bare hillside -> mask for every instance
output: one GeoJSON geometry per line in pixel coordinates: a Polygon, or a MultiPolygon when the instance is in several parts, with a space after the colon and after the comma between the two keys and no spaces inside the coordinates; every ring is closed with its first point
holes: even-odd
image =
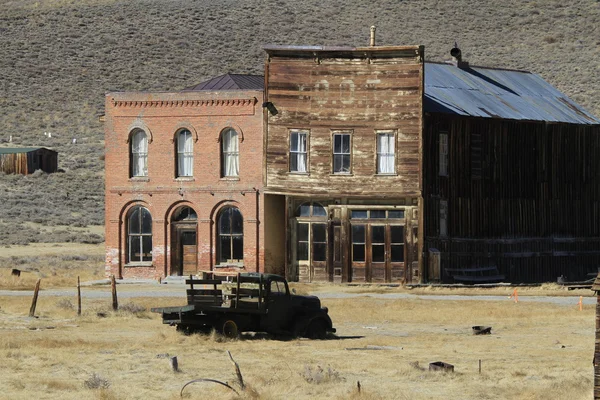
{"type": "MultiPolygon", "coordinates": [[[[600,2],[590,0],[560,1],[554,0],[526,1],[430,0],[418,1],[378,0],[316,1],[149,0],[141,1],[94,0],[2,0],[0,5],[0,145],[8,146],[9,135],[13,135],[13,145],[49,146],[59,151],[59,166],[67,172],[55,176],[15,177],[0,176],[0,228],[14,227],[26,221],[49,225],[63,224],[80,225],[103,223],[103,128],[98,118],[103,112],[104,93],[118,90],[177,90],[225,72],[262,73],[264,55],[261,46],[266,44],[349,45],[367,45],[370,24],[378,27],[378,44],[424,44],[429,60],[444,60],[456,40],[471,64],[530,70],[537,73],[595,114],[600,114],[600,2]],[[43,132],[52,132],[50,139],[43,132]]],[[[29,226],[22,235],[39,241],[40,232],[29,226]]],[[[0,243],[12,243],[11,236],[0,237],[0,243]]]]}

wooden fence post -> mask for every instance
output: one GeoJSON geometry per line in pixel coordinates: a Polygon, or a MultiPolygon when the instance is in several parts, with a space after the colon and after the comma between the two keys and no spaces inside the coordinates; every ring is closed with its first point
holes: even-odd
{"type": "Polygon", "coordinates": [[[118,309],[118,301],[117,296],[116,283],[115,276],[113,275],[111,275],[111,279],[112,299],[112,307],[114,311],[117,311],[118,309]]]}
{"type": "Polygon", "coordinates": [[[77,300],[78,308],[77,315],[80,316],[81,314],[81,291],[80,282],[80,278],[78,275],[77,280],[77,300]]]}
{"type": "Polygon", "coordinates": [[[29,313],[29,317],[34,317],[37,303],[39,289],[40,287],[41,279],[38,279],[35,287],[32,302],[29,313]]]}

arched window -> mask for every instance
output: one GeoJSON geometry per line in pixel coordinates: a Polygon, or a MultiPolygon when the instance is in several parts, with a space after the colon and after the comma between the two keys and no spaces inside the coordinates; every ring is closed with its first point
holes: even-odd
{"type": "Polygon", "coordinates": [[[130,138],[130,177],[143,177],[148,176],[148,141],[146,133],[142,129],[138,129],[133,131],[130,138]]]}
{"type": "Polygon", "coordinates": [[[222,144],[221,151],[221,175],[224,177],[235,177],[239,176],[239,144],[238,133],[232,128],[228,128],[222,132],[221,140],[222,144]]]}
{"type": "Polygon", "coordinates": [[[243,261],[243,218],[239,209],[232,207],[228,207],[221,212],[218,219],[218,252],[219,256],[218,259],[219,263],[237,263],[243,261]]]}
{"type": "Polygon", "coordinates": [[[177,132],[177,177],[189,177],[193,176],[193,141],[192,134],[189,130],[185,129],[177,132]]]}
{"type": "Polygon", "coordinates": [[[296,217],[323,217],[327,216],[326,210],[320,203],[314,202],[305,202],[298,207],[296,211],[296,217]]]}
{"type": "Polygon", "coordinates": [[[152,220],[150,212],[145,207],[139,206],[135,206],[128,212],[127,221],[127,263],[146,262],[152,262],[152,220]]]}

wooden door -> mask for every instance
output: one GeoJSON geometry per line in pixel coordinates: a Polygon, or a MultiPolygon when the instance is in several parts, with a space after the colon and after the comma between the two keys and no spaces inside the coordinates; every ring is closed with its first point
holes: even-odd
{"type": "Polygon", "coordinates": [[[406,275],[405,251],[405,240],[406,234],[404,225],[394,225],[390,224],[388,227],[387,242],[387,247],[388,257],[387,261],[389,266],[388,269],[388,282],[400,282],[404,280],[406,275]]]}
{"type": "Polygon", "coordinates": [[[181,234],[181,241],[180,239],[181,247],[181,255],[183,275],[195,274],[197,271],[197,252],[196,231],[183,231],[181,234]]]}
{"type": "Polygon", "coordinates": [[[369,239],[370,239],[369,254],[370,262],[368,266],[368,281],[373,282],[384,282],[388,281],[387,277],[388,265],[388,248],[387,244],[388,240],[386,225],[379,225],[371,224],[369,227],[370,232],[369,239]]]}
{"type": "Polygon", "coordinates": [[[365,282],[368,280],[367,275],[366,263],[367,259],[367,224],[359,224],[353,223],[351,226],[351,233],[350,266],[350,275],[347,280],[351,282],[365,282]]]}
{"type": "Polygon", "coordinates": [[[310,245],[311,255],[311,277],[310,282],[325,282],[329,281],[329,275],[327,269],[327,223],[310,223],[311,237],[311,241],[310,245]]]}

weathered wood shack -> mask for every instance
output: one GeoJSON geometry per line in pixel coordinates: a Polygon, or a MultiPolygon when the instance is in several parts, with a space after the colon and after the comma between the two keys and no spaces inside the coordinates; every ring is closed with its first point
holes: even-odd
{"type": "Polygon", "coordinates": [[[9,174],[30,174],[37,170],[41,170],[48,173],[56,172],[58,168],[58,152],[42,147],[24,147],[22,148],[0,148],[0,171],[9,174]]]}
{"type": "Polygon", "coordinates": [[[425,258],[423,269],[429,281],[458,282],[483,282],[495,280],[514,282],[537,282],[554,281],[563,274],[569,280],[584,280],[589,272],[596,272],[600,262],[600,121],[535,74],[520,71],[473,67],[463,62],[452,64],[426,63],[425,68],[425,84],[423,145],[425,258]]]}
{"type": "Polygon", "coordinates": [[[265,206],[273,217],[283,218],[275,227],[285,239],[287,278],[308,282],[317,281],[350,282],[410,282],[419,280],[420,239],[421,183],[421,148],[423,81],[423,46],[326,47],[316,46],[273,46],[266,48],[265,104],[267,132],[265,136],[265,206]]]}

